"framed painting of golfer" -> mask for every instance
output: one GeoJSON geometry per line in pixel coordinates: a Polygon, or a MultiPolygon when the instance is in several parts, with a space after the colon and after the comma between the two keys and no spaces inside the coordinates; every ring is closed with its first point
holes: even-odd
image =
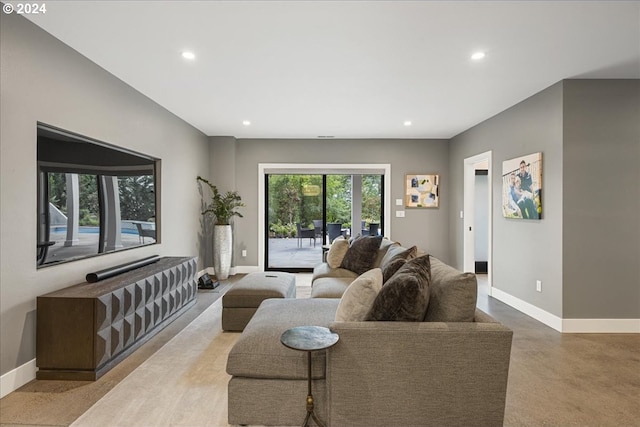
{"type": "Polygon", "coordinates": [[[542,152],[522,156],[509,160],[503,161],[502,180],[502,211],[505,218],[537,220],[542,219],[543,212],[542,205],[542,152]]]}

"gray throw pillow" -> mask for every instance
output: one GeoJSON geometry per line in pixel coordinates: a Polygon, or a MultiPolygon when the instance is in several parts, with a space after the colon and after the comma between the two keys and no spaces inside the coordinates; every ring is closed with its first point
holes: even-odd
{"type": "Polygon", "coordinates": [[[364,237],[356,238],[351,244],[341,263],[340,267],[354,272],[360,275],[372,268],[379,248],[382,241],[382,236],[366,236],[364,237]]]}
{"type": "Polygon", "coordinates": [[[388,261],[383,263],[381,267],[383,275],[383,283],[386,283],[408,260],[414,258],[417,252],[417,248],[418,247],[414,246],[401,252],[397,253],[391,257],[388,261]]]}
{"type": "Polygon", "coordinates": [[[475,274],[471,273],[464,273],[446,264],[435,257],[430,257],[431,273],[430,300],[424,320],[432,322],[473,322],[475,317],[475,312],[477,300],[477,280],[475,274]]]}
{"type": "Polygon", "coordinates": [[[423,321],[429,301],[430,265],[429,256],[425,255],[408,261],[383,285],[365,319],[376,321],[423,321]]]}

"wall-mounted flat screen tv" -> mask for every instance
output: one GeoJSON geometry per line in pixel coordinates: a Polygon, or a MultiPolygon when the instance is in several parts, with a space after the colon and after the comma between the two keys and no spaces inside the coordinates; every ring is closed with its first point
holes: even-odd
{"type": "Polygon", "coordinates": [[[157,209],[159,159],[138,153],[38,122],[37,129],[38,198],[38,220],[36,261],[38,268],[121,250],[159,243],[159,213],[157,209]]]}

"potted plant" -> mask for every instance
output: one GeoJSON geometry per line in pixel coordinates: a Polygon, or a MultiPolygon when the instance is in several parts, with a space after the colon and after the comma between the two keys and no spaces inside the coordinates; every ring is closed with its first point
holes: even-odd
{"type": "Polygon", "coordinates": [[[198,175],[197,180],[208,185],[212,193],[211,201],[201,215],[214,215],[213,252],[213,265],[216,277],[220,280],[227,279],[230,271],[233,242],[230,221],[233,216],[244,217],[237,209],[246,205],[241,201],[241,196],[235,191],[229,191],[223,194],[216,187],[207,180],[198,175]]]}

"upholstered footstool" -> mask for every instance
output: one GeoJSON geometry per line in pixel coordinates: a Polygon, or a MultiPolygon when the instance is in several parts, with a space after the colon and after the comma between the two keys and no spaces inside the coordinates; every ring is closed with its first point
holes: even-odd
{"type": "Polygon", "coordinates": [[[296,298],[295,275],[283,272],[256,272],[249,274],[233,285],[232,288],[223,295],[222,302],[223,307],[222,314],[222,329],[225,331],[243,331],[245,327],[263,301],[270,298],[296,298]]]}

